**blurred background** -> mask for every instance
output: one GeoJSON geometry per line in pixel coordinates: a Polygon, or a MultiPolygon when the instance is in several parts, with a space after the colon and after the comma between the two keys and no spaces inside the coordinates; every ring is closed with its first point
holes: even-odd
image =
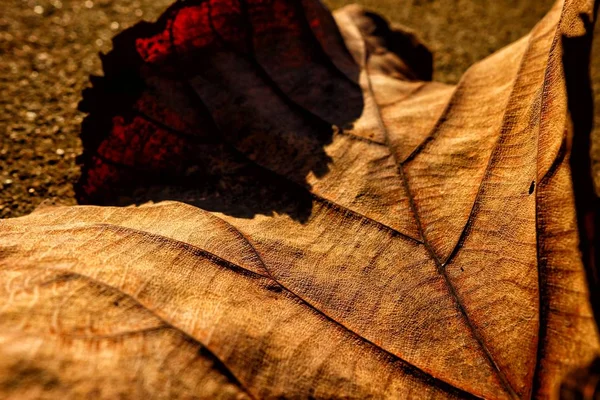
{"type": "MultiPolygon", "coordinates": [[[[81,151],[78,137],[83,114],[77,111],[82,89],[88,86],[89,74],[100,74],[99,52],[110,51],[112,36],[142,19],[153,21],[173,0],[2,0],[3,9],[0,18],[0,165],[0,218],[14,217],[28,213],[48,197],[61,204],[75,204],[72,186],[80,173],[74,159],[81,151]]],[[[367,8],[380,13],[390,21],[397,22],[414,29],[434,53],[434,79],[454,84],[468,66],[527,33],[552,5],[552,0],[363,0],[358,2],[367,8]]],[[[598,59],[593,74],[595,97],[600,100],[600,39],[595,44],[594,58],[598,59]]],[[[326,4],[333,9],[356,1],[326,0],[326,4]]],[[[595,160],[600,159],[597,145],[593,152],[595,160]]],[[[600,127],[600,112],[596,112],[596,122],[600,127]]]]}

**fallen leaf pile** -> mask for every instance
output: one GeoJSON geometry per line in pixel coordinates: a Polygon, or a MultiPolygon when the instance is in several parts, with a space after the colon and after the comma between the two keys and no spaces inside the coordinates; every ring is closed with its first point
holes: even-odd
{"type": "Polygon", "coordinates": [[[460,398],[521,399],[554,397],[565,374],[594,360],[599,344],[586,278],[590,251],[580,252],[577,219],[592,214],[575,205],[587,189],[571,178],[570,157],[586,160],[586,150],[576,145],[580,131],[574,101],[583,102],[572,65],[586,65],[585,47],[576,44],[590,36],[595,4],[584,0],[560,0],[529,35],[472,66],[455,87],[431,81],[431,55],[411,31],[387,24],[382,18],[353,5],[330,14],[317,0],[193,0],[176,2],[156,23],[141,23],[114,38],[114,50],[103,57],[104,77],[93,79],[80,108],[90,113],[83,125],[82,177],[77,188],[80,203],[104,206],[44,207],[28,216],[0,222],[0,398],[460,398]]]}

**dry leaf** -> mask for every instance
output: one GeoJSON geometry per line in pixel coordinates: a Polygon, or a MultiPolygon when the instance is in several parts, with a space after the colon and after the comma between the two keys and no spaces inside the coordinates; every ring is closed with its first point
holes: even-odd
{"type": "MultiPolygon", "coordinates": [[[[3,398],[247,398],[546,398],[555,396],[564,374],[593,360],[599,347],[580,254],[569,158],[573,134],[581,135],[578,118],[569,119],[569,107],[580,92],[572,83],[572,65],[585,67],[586,54],[571,51],[579,39],[588,40],[594,5],[583,0],[559,1],[531,34],[470,68],[456,87],[430,82],[431,56],[411,32],[389,28],[382,19],[353,5],[331,15],[314,0],[195,0],[175,3],[156,24],[141,24],[115,38],[115,49],[103,59],[105,78],[96,78],[81,107],[91,113],[84,125],[84,173],[77,192],[81,202],[121,204],[151,200],[182,200],[134,207],[69,207],[41,209],[26,217],[0,221],[0,392],[3,398]]],[[[579,219],[591,210],[579,207],[579,219]]],[[[582,161],[588,157],[575,146],[582,161]]]]}

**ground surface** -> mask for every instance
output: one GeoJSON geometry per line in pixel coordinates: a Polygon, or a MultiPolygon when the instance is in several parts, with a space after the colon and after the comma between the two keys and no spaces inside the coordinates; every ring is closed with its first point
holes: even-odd
{"type": "MultiPolygon", "coordinates": [[[[78,137],[83,114],[76,110],[82,89],[88,85],[88,75],[100,73],[99,51],[109,51],[111,37],[141,19],[153,20],[170,4],[172,0],[3,0],[3,10],[0,16],[0,151],[0,217],[14,217],[28,213],[48,197],[61,204],[75,204],[72,187],[80,172],[74,161],[81,149],[78,137]]],[[[365,6],[417,31],[435,53],[435,79],[455,83],[469,65],[527,33],[551,6],[551,0],[362,0],[365,6]]],[[[335,8],[355,1],[327,0],[328,5],[335,8]]],[[[595,90],[600,99],[600,68],[598,68],[595,90]]],[[[600,39],[595,53],[600,60],[600,39]]]]}

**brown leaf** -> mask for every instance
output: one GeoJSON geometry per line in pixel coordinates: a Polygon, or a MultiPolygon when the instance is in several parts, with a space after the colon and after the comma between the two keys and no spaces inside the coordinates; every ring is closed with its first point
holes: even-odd
{"type": "MultiPolygon", "coordinates": [[[[428,81],[431,56],[410,32],[390,28],[381,18],[352,5],[334,13],[335,23],[317,1],[200,0],[175,3],[156,24],[141,24],[115,39],[115,49],[104,58],[105,78],[97,79],[81,107],[91,112],[84,127],[84,173],[78,190],[81,202],[122,203],[169,199],[191,203],[169,202],[132,207],[65,207],[41,209],[26,217],[0,221],[0,394],[10,398],[124,397],[189,398],[546,398],[556,396],[563,375],[595,358],[599,344],[580,254],[569,156],[580,119],[569,119],[571,98],[579,93],[571,82],[569,64],[585,64],[586,55],[570,51],[573,41],[589,36],[594,4],[582,0],[560,1],[525,38],[472,66],[456,87],[428,81]]],[[[577,157],[586,160],[586,150],[576,147],[577,157]]]]}

